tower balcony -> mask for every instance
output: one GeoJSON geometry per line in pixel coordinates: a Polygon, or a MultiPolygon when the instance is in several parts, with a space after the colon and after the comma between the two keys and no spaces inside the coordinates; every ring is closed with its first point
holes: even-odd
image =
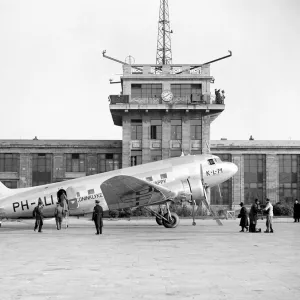
{"type": "Polygon", "coordinates": [[[188,113],[191,111],[200,111],[208,115],[217,115],[221,113],[225,108],[224,101],[219,99],[220,100],[216,101],[215,96],[208,94],[204,94],[197,97],[193,95],[189,96],[181,97],[175,97],[169,102],[164,102],[161,97],[149,98],[148,97],[142,98],[134,98],[130,95],[110,95],[109,99],[110,103],[109,107],[113,118],[114,124],[118,126],[122,126],[122,116],[130,112],[136,111],[144,113],[159,111],[163,111],[167,113],[170,111],[175,112],[181,112],[188,113]]]}
{"type": "Polygon", "coordinates": [[[133,97],[130,95],[109,95],[110,109],[112,105],[120,106],[121,105],[124,109],[124,106],[135,108],[135,104],[139,106],[164,105],[170,106],[179,105],[203,105],[211,104],[224,105],[224,100],[222,99],[216,100],[216,97],[214,95],[206,94],[201,95],[199,94],[192,94],[189,96],[175,97],[169,102],[164,102],[161,97],[133,97]]]}

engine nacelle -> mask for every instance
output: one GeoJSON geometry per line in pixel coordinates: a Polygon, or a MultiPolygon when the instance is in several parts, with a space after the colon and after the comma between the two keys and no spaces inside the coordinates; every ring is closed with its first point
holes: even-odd
{"type": "Polygon", "coordinates": [[[205,200],[205,193],[204,189],[200,175],[199,176],[191,177],[188,179],[187,179],[189,183],[192,196],[192,198],[191,200],[196,202],[196,205],[199,205],[204,198],[205,200]]]}
{"type": "Polygon", "coordinates": [[[205,200],[205,193],[204,189],[200,175],[196,176],[190,177],[185,180],[181,181],[182,185],[182,190],[178,191],[176,196],[174,200],[176,202],[184,202],[186,201],[190,203],[196,202],[196,205],[199,205],[204,198],[205,200]]]}

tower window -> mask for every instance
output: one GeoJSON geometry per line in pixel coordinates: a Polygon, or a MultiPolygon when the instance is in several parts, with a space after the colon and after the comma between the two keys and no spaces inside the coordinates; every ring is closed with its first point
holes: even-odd
{"type": "Polygon", "coordinates": [[[202,129],[201,120],[191,120],[190,123],[190,130],[191,140],[200,140],[202,135],[202,133],[201,135],[202,129]]]}
{"type": "Polygon", "coordinates": [[[131,166],[139,165],[142,164],[142,151],[134,150],[132,150],[131,153],[131,166]]]}
{"type": "Polygon", "coordinates": [[[138,120],[140,119],[136,120],[131,120],[131,140],[141,140],[142,138],[142,120],[138,120]]]}
{"type": "Polygon", "coordinates": [[[162,84],[132,84],[131,87],[131,97],[134,98],[158,98],[161,96],[162,90],[162,84]]]}
{"type": "Polygon", "coordinates": [[[171,120],[171,140],[181,140],[182,138],[182,129],[181,120],[171,120]]]}
{"type": "Polygon", "coordinates": [[[151,120],[150,134],[150,138],[156,140],[161,140],[162,138],[162,121],[160,120],[151,120]]]}

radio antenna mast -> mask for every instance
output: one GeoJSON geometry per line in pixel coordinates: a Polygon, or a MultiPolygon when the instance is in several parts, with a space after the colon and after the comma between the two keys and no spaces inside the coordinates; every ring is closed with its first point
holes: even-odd
{"type": "Polygon", "coordinates": [[[168,64],[172,64],[171,40],[170,34],[174,32],[170,30],[169,13],[168,0],[160,0],[159,20],[158,25],[157,51],[156,58],[156,64],[164,65],[168,64]]]}

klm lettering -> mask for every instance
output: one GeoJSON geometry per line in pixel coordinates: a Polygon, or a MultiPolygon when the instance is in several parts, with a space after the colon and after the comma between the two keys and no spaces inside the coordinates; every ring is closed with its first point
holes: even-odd
{"type": "Polygon", "coordinates": [[[217,175],[221,173],[223,173],[223,172],[222,168],[217,168],[219,169],[210,170],[206,171],[206,176],[210,176],[217,175]]]}

